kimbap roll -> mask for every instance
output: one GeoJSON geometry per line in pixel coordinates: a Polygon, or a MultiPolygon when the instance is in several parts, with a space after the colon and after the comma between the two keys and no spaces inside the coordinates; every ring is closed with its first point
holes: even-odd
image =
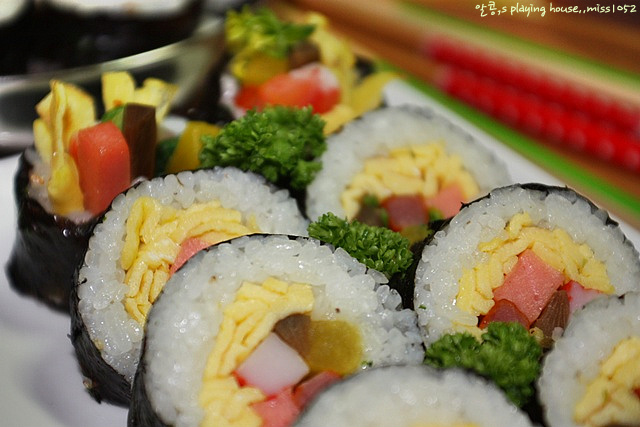
{"type": "Polygon", "coordinates": [[[487,196],[468,204],[426,242],[417,265],[414,280],[414,305],[426,344],[432,343],[445,334],[466,331],[477,337],[491,321],[515,321],[521,323],[548,347],[560,335],[572,313],[590,300],[605,295],[620,295],[639,288],[640,258],[637,250],[607,213],[571,189],[539,184],[522,184],[493,189],[487,196]]]}
{"type": "Polygon", "coordinates": [[[589,303],[571,319],[564,334],[555,344],[544,360],[542,374],[538,382],[539,394],[546,421],[550,426],[600,427],[611,426],[640,426],[640,292],[629,292],[621,297],[611,296],[589,303]]]}
{"type": "Polygon", "coordinates": [[[426,107],[403,105],[381,108],[367,113],[347,125],[339,132],[327,138],[327,149],[321,157],[322,168],[307,189],[306,200],[306,214],[312,221],[328,211],[348,220],[356,219],[370,225],[385,225],[408,236],[419,234],[419,229],[432,220],[450,217],[460,209],[461,205],[487,193],[491,189],[511,183],[505,165],[468,133],[426,107]]]}
{"type": "Polygon", "coordinates": [[[236,238],[199,252],[171,277],[149,314],[143,350],[135,380],[128,426],[208,426],[235,425],[244,427],[270,425],[276,420],[287,426],[316,391],[341,378],[379,365],[400,364],[420,364],[424,354],[413,311],[400,308],[400,297],[386,285],[386,277],[375,270],[369,269],[342,250],[310,238],[279,235],[253,235],[236,238]]]}
{"type": "Polygon", "coordinates": [[[265,182],[264,177],[232,168],[216,168],[184,172],[141,182],[116,198],[100,223],[96,225],[77,273],[76,284],[72,293],[71,337],[86,387],[95,398],[125,405],[129,402],[131,385],[138,361],[146,316],[155,299],[168,279],[186,259],[202,248],[235,237],[257,232],[270,233],[282,232],[305,236],[307,222],[288,193],[265,182]]]}
{"type": "Polygon", "coordinates": [[[110,72],[103,75],[103,87],[104,108],[109,110],[110,119],[98,120],[98,109],[92,96],[82,88],[56,79],[50,82],[51,92],[36,105],[38,116],[33,125],[34,146],[26,149],[20,159],[14,183],[14,190],[17,207],[18,227],[12,253],[6,268],[9,281],[13,289],[61,311],[68,312],[74,271],[80,261],[93,227],[113,198],[141,177],[152,178],[159,124],[165,116],[177,87],[157,79],[147,79],[138,89],[131,75],[125,72],[110,72]]]}
{"type": "Polygon", "coordinates": [[[424,366],[389,366],[364,371],[328,387],[313,400],[294,425],[298,427],[328,426],[335,427],[371,427],[384,426],[413,427],[417,426],[486,427],[506,426],[513,427],[534,425],[523,411],[512,405],[497,387],[481,378],[461,370],[437,370],[424,366]]]}
{"type": "Polygon", "coordinates": [[[334,34],[326,17],[316,12],[297,14],[296,22],[285,20],[271,10],[264,7],[253,8],[244,7],[239,10],[229,10],[226,15],[225,28],[226,47],[229,60],[221,79],[221,104],[229,108],[235,118],[241,117],[248,111],[279,105],[298,108],[309,107],[322,117],[325,123],[324,133],[331,133],[349,121],[367,111],[380,105],[383,100],[383,87],[391,80],[397,77],[395,73],[384,71],[375,71],[369,62],[357,57],[348,42],[334,34]]]}

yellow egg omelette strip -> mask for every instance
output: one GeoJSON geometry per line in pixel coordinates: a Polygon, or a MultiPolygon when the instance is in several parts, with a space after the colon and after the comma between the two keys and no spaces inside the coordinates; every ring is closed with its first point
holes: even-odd
{"type": "Polygon", "coordinates": [[[189,238],[197,238],[211,244],[259,231],[252,219],[244,220],[241,212],[221,207],[220,201],[215,200],[205,203],[196,203],[185,209],[179,209],[169,206],[164,206],[153,197],[141,197],[134,202],[125,225],[125,237],[119,263],[125,272],[125,284],[129,288],[124,301],[125,309],[134,320],[143,325],[148,311],[170,276],[170,269],[180,252],[182,243],[189,238]]]}
{"type": "Polygon", "coordinates": [[[640,337],[634,336],[622,341],[616,346],[608,358],[603,361],[597,377],[589,383],[584,394],[578,402],[574,411],[574,418],[577,424],[582,426],[597,427],[608,425],[634,425],[640,418],[640,400],[634,391],[640,388],[640,337]]]}
{"type": "Polygon", "coordinates": [[[443,188],[454,183],[460,186],[464,199],[469,200],[478,194],[479,188],[475,181],[469,172],[465,170],[458,156],[446,153],[443,144],[438,142],[419,145],[416,144],[394,149],[386,156],[375,157],[365,160],[362,171],[356,174],[341,196],[341,202],[347,218],[352,219],[358,214],[362,197],[368,194],[373,195],[380,201],[392,195],[421,195],[427,199],[435,196],[443,188]]]}
{"type": "Polygon", "coordinates": [[[203,384],[199,394],[199,402],[206,412],[200,427],[227,426],[249,427],[262,425],[262,420],[250,409],[250,404],[262,401],[265,397],[261,391],[252,387],[240,387],[232,373],[243,361],[273,329],[277,321],[292,314],[312,312],[314,297],[310,284],[290,283],[269,276],[262,284],[244,282],[237,292],[234,301],[223,310],[223,318],[213,348],[208,357],[203,377],[203,384]]]}
{"type": "Polygon", "coordinates": [[[39,116],[34,122],[33,126],[35,147],[42,161],[51,166],[51,175],[47,184],[47,191],[55,214],[66,215],[84,210],[82,192],[80,188],[79,175],[74,159],[69,155],[68,151],[71,139],[78,130],[93,125],[95,121],[95,108],[92,97],[79,88],[71,84],[56,80],[51,80],[50,85],[51,92],[36,105],[36,110],[39,116]]]}

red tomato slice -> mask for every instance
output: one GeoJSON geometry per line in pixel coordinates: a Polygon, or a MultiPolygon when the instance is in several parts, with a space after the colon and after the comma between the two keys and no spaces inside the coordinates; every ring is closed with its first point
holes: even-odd
{"type": "Polygon", "coordinates": [[[246,110],[251,110],[249,109],[255,108],[259,110],[263,108],[264,104],[260,96],[259,92],[259,88],[256,86],[243,86],[240,90],[235,99],[236,105],[246,110]]]}
{"type": "Polygon", "coordinates": [[[319,64],[311,64],[301,68],[293,70],[288,73],[275,76],[261,85],[258,89],[259,104],[266,105],[281,105],[295,107],[302,107],[311,106],[315,113],[322,114],[332,109],[340,99],[340,91],[338,82],[334,75],[325,67],[319,64]]]}
{"type": "Polygon", "coordinates": [[[479,328],[483,329],[487,327],[489,323],[497,321],[502,322],[516,322],[521,323],[524,327],[528,329],[530,325],[530,323],[526,316],[510,301],[505,299],[498,300],[485,316],[483,316],[479,324],[479,328]]]}
{"type": "Polygon", "coordinates": [[[504,299],[511,301],[526,317],[530,324],[536,320],[556,290],[564,283],[564,274],[548,265],[531,250],[527,249],[519,256],[516,264],[506,277],[503,285],[494,290],[494,300],[498,301],[504,299]]]}
{"type": "Polygon", "coordinates": [[[85,208],[95,215],[104,211],[110,204],[114,197],[129,187],[131,182],[130,169],[130,155],[127,143],[120,129],[113,122],[104,122],[79,131],[73,141],[70,152],[74,154],[80,177],[80,186],[83,192],[85,208]]]}
{"type": "Polygon", "coordinates": [[[388,214],[388,218],[389,228],[395,231],[399,231],[409,226],[427,224],[429,219],[428,211],[422,196],[418,195],[405,195],[403,196],[392,196],[385,199],[381,204],[388,214]]]}
{"type": "Polygon", "coordinates": [[[290,426],[298,415],[300,411],[294,400],[291,388],[287,388],[276,395],[264,401],[252,404],[251,408],[262,418],[263,422],[262,427],[285,427],[290,426]]]}

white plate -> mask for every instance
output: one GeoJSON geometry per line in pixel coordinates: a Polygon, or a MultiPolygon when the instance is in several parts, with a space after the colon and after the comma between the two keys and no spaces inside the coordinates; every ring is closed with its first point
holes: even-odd
{"type": "MultiPolygon", "coordinates": [[[[0,404],[1,424],[9,426],[68,427],[126,427],[126,409],[106,404],[98,404],[85,392],[69,338],[69,317],[56,313],[29,298],[22,297],[10,289],[3,269],[0,279],[0,356],[0,404]]],[[[504,159],[514,180],[518,182],[539,182],[549,184],[563,184],[487,135],[479,131],[455,115],[402,82],[392,82],[387,89],[389,104],[410,103],[429,105],[447,115],[450,119],[478,136],[479,140],[504,159]]],[[[4,266],[9,256],[15,235],[16,221],[13,193],[13,178],[17,164],[17,156],[0,159],[0,204],[3,208],[0,218],[0,260],[4,266]]],[[[640,232],[624,223],[620,224],[627,237],[640,248],[640,232]]]]}

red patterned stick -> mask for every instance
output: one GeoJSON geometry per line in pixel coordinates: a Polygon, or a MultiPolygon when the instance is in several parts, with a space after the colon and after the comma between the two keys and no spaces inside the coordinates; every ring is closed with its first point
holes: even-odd
{"type": "Polygon", "coordinates": [[[505,122],[531,135],[560,143],[577,150],[582,151],[631,170],[640,173],[640,138],[612,126],[590,119],[587,115],[576,112],[542,98],[511,87],[499,84],[493,80],[465,70],[460,70],[453,67],[442,68],[439,78],[435,81],[443,90],[455,97],[478,108],[501,121],[505,122]]]}
{"type": "Polygon", "coordinates": [[[525,64],[497,55],[487,53],[485,49],[478,49],[462,43],[443,38],[432,38],[425,46],[423,53],[435,61],[471,71],[480,76],[488,77],[501,84],[511,86],[523,92],[533,94],[550,103],[555,103],[585,115],[592,119],[610,123],[631,134],[640,135],[640,107],[633,106],[626,102],[598,93],[593,89],[546,73],[541,69],[533,69],[525,64]]]}

